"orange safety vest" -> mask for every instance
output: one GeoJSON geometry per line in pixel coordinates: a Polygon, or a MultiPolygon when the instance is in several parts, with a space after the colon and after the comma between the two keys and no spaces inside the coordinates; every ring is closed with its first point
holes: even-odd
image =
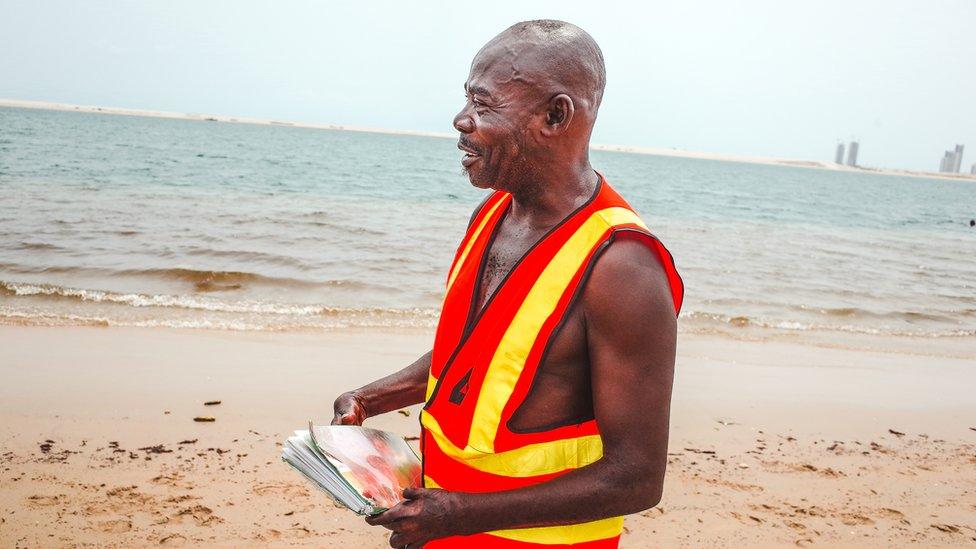
{"type": "MultiPolygon", "coordinates": [[[[424,408],[421,413],[423,473],[424,487],[476,493],[508,490],[537,484],[599,460],[604,452],[596,419],[539,432],[515,433],[508,429],[508,421],[525,398],[550,341],[578,295],[596,257],[620,231],[636,231],[657,254],[665,267],[677,313],[682,301],[683,287],[670,254],[602,176],[593,197],[550,231],[522,257],[478,313],[475,294],[493,238],[513,199],[509,193],[495,191],[476,215],[460,245],[448,276],[446,294],[435,338],[424,408]]],[[[446,538],[427,543],[427,548],[485,548],[564,547],[602,548],[617,547],[624,517],[613,517],[580,524],[515,529],[446,538]]]]}

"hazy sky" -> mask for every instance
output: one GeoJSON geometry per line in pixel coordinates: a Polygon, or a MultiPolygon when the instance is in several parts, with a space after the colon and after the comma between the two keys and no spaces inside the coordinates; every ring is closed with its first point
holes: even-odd
{"type": "Polygon", "coordinates": [[[958,142],[968,144],[964,170],[976,161],[976,1],[858,0],[806,2],[768,1],[571,2],[345,2],[325,0],[295,2],[205,1],[0,1],[0,97],[445,132],[452,132],[451,119],[464,102],[462,88],[472,57],[483,43],[516,20],[557,17],[580,25],[595,37],[607,58],[608,86],[593,142],[600,143],[830,160],[837,140],[860,139],[863,165],[936,170],[943,151],[958,142]]]}

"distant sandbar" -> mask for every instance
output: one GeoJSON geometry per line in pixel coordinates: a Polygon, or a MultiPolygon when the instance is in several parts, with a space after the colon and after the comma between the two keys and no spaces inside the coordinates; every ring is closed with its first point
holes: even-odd
{"type": "MultiPolygon", "coordinates": [[[[0,107],[9,107],[121,115],[172,119],[282,126],[317,129],[454,139],[456,135],[446,133],[376,128],[345,125],[323,124],[211,114],[187,113],[82,105],[63,103],[9,99],[0,99],[0,107]]],[[[681,150],[672,148],[659,148],[595,144],[590,147],[594,150],[673,157],[807,168],[915,177],[976,181],[976,175],[964,174],[953,174],[886,168],[852,167],[823,161],[739,155],[681,150]]]]}

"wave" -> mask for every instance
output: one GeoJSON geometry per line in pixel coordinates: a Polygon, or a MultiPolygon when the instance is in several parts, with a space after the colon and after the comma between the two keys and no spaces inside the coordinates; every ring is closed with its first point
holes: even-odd
{"type": "MultiPolygon", "coordinates": [[[[798,332],[817,331],[833,331],[859,334],[916,337],[967,337],[976,336],[976,327],[938,330],[906,329],[887,325],[873,326],[865,324],[837,324],[778,319],[757,318],[740,315],[736,316],[710,312],[692,311],[681,312],[680,318],[691,321],[690,331],[695,331],[703,325],[717,325],[732,328],[758,328],[798,332]]],[[[944,317],[908,312],[904,316],[922,315],[940,319],[944,317]]],[[[849,315],[834,315],[838,316],[851,316],[849,315]]]]}
{"type": "Polygon", "coordinates": [[[316,286],[316,283],[292,278],[278,277],[272,277],[255,273],[238,271],[201,270],[185,268],[157,268],[155,269],[130,269],[114,271],[117,274],[123,276],[147,276],[170,280],[174,280],[191,283],[195,290],[203,292],[241,289],[246,283],[286,286],[316,286]]]}
{"type": "MultiPolygon", "coordinates": [[[[366,327],[432,327],[436,325],[439,311],[435,308],[339,307],[320,304],[300,304],[249,299],[231,300],[196,294],[185,295],[126,293],[39,284],[0,281],[0,297],[23,298],[21,306],[0,308],[0,314],[7,322],[26,323],[119,326],[149,326],[246,330],[283,330],[309,328],[366,327]],[[103,304],[103,308],[87,310],[79,307],[103,304]]],[[[686,311],[681,314],[681,331],[727,332],[731,330],[744,333],[753,328],[790,332],[830,331],[863,334],[935,338],[976,336],[976,327],[941,321],[929,321],[925,328],[864,321],[853,318],[860,314],[856,308],[823,312],[820,321],[756,317],[701,311],[686,311]]],[[[167,269],[169,275],[197,280],[204,275],[200,271],[167,269]]],[[[221,281],[236,280],[239,275],[249,280],[247,273],[227,273],[221,281]]],[[[912,312],[901,318],[910,318],[921,314],[912,312]]],[[[944,319],[935,315],[921,315],[935,319],[944,319]]]]}
{"type": "Polygon", "coordinates": [[[435,324],[428,318],[380,314],[360,315],[351,311],[333,318],[323,318],[298,322],[264,321],[251,319],[203,317],[185,318],[150,318],[146,319],[116,318],[104,316],[27,312],[0,308],[0,324],[26,326],[50,326],[128,327],[153,328],[201,329],[240,331],[255,331],[276,332],[302,330],[325,330],[351,328],[433,328],[435,324]]]}
{"type": "Polygon", "coordinates": [[[249,264],[257,263],[261,264],[283,266],[287,266],[303,270],[308,268],[307,263],[296,258],[277,254],[244,250],[222,250],[207,248],[203,248],[194,246],[184,248],[183,253],[190,256],[205,257],[209,257],[221,259],[228,259],[245,262],[249,264]]]}
{"type": "Polygon", "coordinates": [[[253,225],[257,221],[288,228],[299,227],[314,227],[320,229],[326,229],[348,234],[375,236],[385,236],[389,233],[384,229],[371,226],[357,225],[335,219],[335,214],[323,211],[316,211],[304,213],[294,214],[290,213],[274,216],[269,215],[256,217],[252,216],[233,214],[224,214],[219,217],[228,218],[233,225],[253,225]]]}
{"type": "Polygon", "coordinates": [[[12,247],[12,249],[17,250],[51,251],[62,250],[63,248],[52,244],[41,242],[32,242],[24,241],[12,247]]]}
{"type": "MultiPolygon", "coordinates": [[[[278,277],[242,271],[203,270],[187,268],[110,269],[110,268],[64,266],[33,267],[15,264],[0,263],[0,270],[18,274],[55,274],[106,277],[148,277],[162,280],[177,281],[191,284],[196,291],[203,292],[238,290],[249,284],[253,285],[276,286],[296,288],[304,288],[338,286],[368,289],[370,285],[358,281],[342,280],[313,281],[286,277],[278,277]]],[[[3,285],[12,283],[0,281],[3,285]]]]}
{"type": "MultiPolygon", "coordinates": [[[[885,311],[881,312],[855,307],[823,308],[817,308],[805,306],[792,306],[791,309],[810,314],[816,314],[831,317],[841,317],[867,319],[892,320],[911,322],[925,321],[950,322],[954,319],[944,314],[934,312],[912,311],[885,311]]],[[[954,315],[968,316],[976,312],[973,308],[948,311],[954,315]]]]}
{"type": "Polygon", "coordinates": [[[436,317],[437,311],[433,309],[414,308],[410,309],[376,308],[347,308],[318,305],[308,305],[252,300],[225,301],[204,296],[161,294],[122,293],[99,290],[74,288],[43,284],[16,283],[0,281],[0,296],[23,297],[44,297],[79,302],[116,304],[139,308],[152,308],[179,309],[223,313],[278,315],[300,317],[358,315],[362,316],[377,315],[423,317],[436,317]]]}

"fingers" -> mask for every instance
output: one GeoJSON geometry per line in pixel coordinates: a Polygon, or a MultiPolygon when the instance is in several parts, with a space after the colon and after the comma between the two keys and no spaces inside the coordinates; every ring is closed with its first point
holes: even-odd
{"type": "Polygon", "coordinates": [[[407,505],[408,502],[404,502],[380,514],[366,517],[366,522],[371,525],[382,526],[392,531],[389,541],[391,547],[399,549],[404,547],[415,548],[421,548],[429,539],[427,529],[423,527],[417,519],[415,506],[407,505]]]}
{"type": "Polygon", "coordinates": [[[332,421],[332,425],[360,425],[359,421],[355,414],[351,413],[346,413],[342,414],[337,414],[332,421]]]}
{"type": "Polygon", "coordinates": [[[386,526],[399,519],[403,518],[404,509],[402,504],[397,504],[396,506],[381,513],[367,516],[365,520],[369,524],[374,526],[378,525],[382,526],[386,526]]]}
{"type": "Polygon", "coordinates": [[[390,537],[389,542],[390,546],[397,549],[421,549],[425,543],[430,540],[416,532],[393,532],[390,537]]]}
{"type": "Polygon", "coordinates": [[[399,532],[395,532],[390,536],[389,543],[392,548],[399,549],[418,549],[423,547],[427,540],[422,539],[415,533],[399,532]]]}
{"type": "Polygon", "coordinates": [[[420,498],[424,496],[427,490],[428,489],[417,487],[408,487],[403,490],[403,495],[404,499],[408,500],[412,500],[420,498]]]}
{"type": "Polygon", "coordinates": [[[350,392],[346,392],[339,396],[335,401],[333,406],[334,412],[334,416],[331,423],[333,425],[361,425],[367,414],[365,406],[360,399],[350,392]]]}

